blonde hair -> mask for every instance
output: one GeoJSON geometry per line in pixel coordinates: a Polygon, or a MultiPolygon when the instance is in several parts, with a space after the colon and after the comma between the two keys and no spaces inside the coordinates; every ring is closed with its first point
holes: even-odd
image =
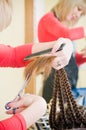
{"type": "Polygon", "coordinates": [[[83,8],[84,12],[83,16],[84,15],[86,14],[86,0],[59,0],[59,1],[52,9],[52,11],[54,11],[57,17],[62,21],[64,21],[69,13],[75,6],[79,6],[83,8]]]}
{"type": "Polygon", "coordinates": [[[0,0],[0,31],[1,31],[5,28],[11,23],[12,15],[12,1],[10,0],[0,0]]]}

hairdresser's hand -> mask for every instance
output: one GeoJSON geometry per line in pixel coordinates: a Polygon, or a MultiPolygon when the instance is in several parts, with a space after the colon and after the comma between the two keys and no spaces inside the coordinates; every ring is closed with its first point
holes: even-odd
{"type": "MultiPolygon", "coordinates": [[[[26,94],[22,97],[20,98],[22,99],[14,101],[10,103],[9,102],[9,107],[11,107],[11,109],[5,112],[8,114],[12,114],[16,113],[14,114],[22,112],[24,109],[25,111],[27,107],[28,108],[32,107],[32,105],[39,103],[41,104],[41,102],[44,106],[42,106],[42,109],[44,107],[44,111],[46,108],[46,103],[44,99],[42,97],[30,94],[26,94]],[[18,109],[15,109],[16,108],[18,109]],[[14,113],[14,111],[15,111],[15,112],[14,113]]],[[[28,109],[28,111],[29,111],[29,110],[28,109]]]]}
{"type": "Polygon", "coordinates": [[[71,40],[70,40],[66,38],[59,38],[57,42],[54,46],[51,53],[56,56],[56,57],[53,62],[52,67],[58,70],[62,68],[68,64],[71,57],[72,51],[73,53],[73,46],[71,40]],[[61,51],[56,52],[59,48],[61,45],[61,44],[65,44],[65,45],[61,51]]]}

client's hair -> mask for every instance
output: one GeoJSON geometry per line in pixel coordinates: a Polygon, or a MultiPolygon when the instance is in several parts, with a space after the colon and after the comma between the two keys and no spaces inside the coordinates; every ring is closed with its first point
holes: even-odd
{"type": "MultiPolygon", "coordinates": [[[[72,93],[70,84],[68,80],[67,75],[63,67],[62,69],[58,70],[56,70],[55,74],[54,85],[53,92],[52,103],[49,117],[49,121],[51,129],[56,130],[66,130],[76,128],[74,129],[79,128],[79,129],[80,130],[80,128],[86,128],[86,109],[82,106],[78,106],[74,98],[72,93]],[[56,109],[57,103],[57,99],[59,99],[59,111],[57,111],[57,107],[56,109]]],[[[33,61],[26,67],[25,72],[25,78],[30,72],[33,76],[33,73],[38,74],[39,74],[39,72],[43,71],[45,79],[48,77],[51,71],[52,66],[52,62],[54,58],[55,57],[40,57],[33,59],[33,61]]]]}
{"type": "Polygon", "coordinates": [[[75,130],[72,128],[86,128],[86,109],[82,106],[78,106],[74,98],[72,93],[70,84],[68,80],[67,75],[64,69],[61,69],[57,71],[56,70],[54,84],[53,97],[50,113],[49,120],[51,128],[53,128],[55,130],[64,130],[71,129],[75,130]],[[57,101],[57,97],[59,100],[59,105],[60,111],[57,111],[56,107],[57,101]]]}
{"type": "Polygon", "coordinates": [[[43,57],[39,57],[31,59],[32,61],[33,62],[29,63],[30,64],[26,66],[24,73],[24,77],[26,78],[28,74],[29,73],[33,74],[30,76],[32,77],[34,73],[37,75],[42,72],[43,72],[43,74],[45,78],[46,79],[49,75],[51,71],[52,66],[52,62],[55,57],[56,56],[48,57],[49,56],[45,57],[41,56],[43,57]]]}

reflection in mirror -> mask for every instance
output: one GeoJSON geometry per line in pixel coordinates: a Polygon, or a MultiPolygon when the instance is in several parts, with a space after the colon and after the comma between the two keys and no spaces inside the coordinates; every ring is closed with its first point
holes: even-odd
{"type": "MultiPolygon", "coordinates": [[[[85,42],[83,42],[83,45],[82,44],[81,37],[83,41],[83,37],[84,39],[83,31],[82,31],[85,27],[86,26],[84,21],[86,12],[85,7],[86,7],[86,3],[83,0],[78,2],[81,6],[82,4],[82,16],[81,13],[79,12],[74,11],[79,8],[78,7],[77,1],[75,2],[74,0],[72,1],[68,1],[66,4],[66,0],[56,1],[54,2],[56,2],[54,6],[50,5],[51,2],[52,4],[52,0],[50,1],[45,2],[45,9],[44,14],[40,19],[38,23],[38,40],[41,42],[55,40],[59,38],[60,37],[69,37],[72,41],[73,39],[74,51],[70,61],[69,65],[65,67],[65,69],[68,75],[68,78],[72,87],[72,89],[74,93],[75,98],[77,98],[79,95],[76,88],[81,87],[85,87],[86,85],[86,84],[79,84],[80,82],[84,80],[81,78],[80,77],[78,73],[83,70],[80,68],[81,67],[77,65],[76,52],[77,50],[79,53],[78,49],[77,44],[82,45],[80,46],[84,46],[85,42]],[[77,17],[73,17],[72,15],[74,12],[77,17]],[[82,28],[80,28],[81,25],[79,24],[82,24],[82,28]],[[71,5],[74,5],[75,3],[76,7],[71,5]],[[80,16],[79,18],[78,16],[79,14],[80,16]],[[81,22],[79,21],[83,21],[83,23],[81,22]],[[83,14],[84,17],[82,17],[83,14]],[[67,34],[69,33],[70,35],[67,34]],[[77,34],[76,32],[77,30],[77,34]],[[63,12],[65,13],[62,13],[63,12]],[[80,41],[80,44],[79,43],[80,41]]],[[[43,84],[43,96],[46,100],[48,103],[52,97],[52,92],[53,88],[48,85],[53,83],[54,72],[52,68],[52,72],[51,74],[48,78],[43,84]],[[48,96],[47,94],[48,92],[48,96]]],[[[84,63],[86,62],[86,58],[85,57],[83,62],[80,63],[84,63]]],[[[79,61],[81,60],[79,57],[79,61]]],[[[80,54],[79,54],[80,56],[82,55],[80,54]]],[[[82,75],[81,77],[83,77],[82,75]]]]}

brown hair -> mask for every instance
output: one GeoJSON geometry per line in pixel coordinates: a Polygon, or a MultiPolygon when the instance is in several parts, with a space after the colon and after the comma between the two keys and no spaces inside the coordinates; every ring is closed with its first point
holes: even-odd
{"type": "Polygon", "coordinates": [[[51,107],[49,119],[50,124],[51,128],[53,128],[55,130],[66,130],[76,128],[86,128],[86,109],[82,106],[78,106],[74,98],[72,93],[70,84],[68,80],[67,75],[64,69],[59,69],[61,70],[56,71],[55,76],[53,95],[52,105],[51,107]],[[59,101],[59,105],[60,111],[57,112],[56,106],[57,102],[57,98],[59,101]]]}

